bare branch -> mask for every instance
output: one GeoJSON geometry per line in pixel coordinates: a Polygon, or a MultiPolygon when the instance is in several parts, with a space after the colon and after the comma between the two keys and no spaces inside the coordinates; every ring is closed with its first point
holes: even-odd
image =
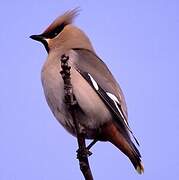
{"type": "Polygon", "coordinates": [[[61,63],[62,71],[60,72],[62,76],[64,83],[65,102],[67,105],[71,114],[75,126],[77,139],[79,148],[77,151],[77,157],[79,160],[79,162],[80,168],[85,178],[85,180],[93,180],[93,178],[88,160],[88,156],[91,155],[89,151],[86,147],[85,138],[85,132],[83,128],[82,129],[75,115],[76,113],[77,107],[78,105],[74,95],[73,92],[71,81],[70,72],[71,67],[68,64],[69,56],[66,56],[65,54],[61,56],[61,63]]]}

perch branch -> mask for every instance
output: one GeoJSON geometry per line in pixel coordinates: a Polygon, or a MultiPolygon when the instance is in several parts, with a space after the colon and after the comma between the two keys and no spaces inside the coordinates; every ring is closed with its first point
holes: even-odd
{"type": "Polygon", "coordinates": [[[65,54],[61,56],[61,65],[62,71],[60,72],[64,82],[65,104],[66,103],[68,107],[72,117],[75,127],[78,144],[79,149],[77,151],[77,157],[79,160],[80,169],[82,172],[85,178],[85,180],[93,180],[93,178],[88,160],[88,157],[90,154],[87,148],[86,149],[85,136],[85,132],[80,125],[76,117],[76,113],[75,113],[77,109],[77,102],[73,93],[72,85],[71,82],[70,71],[71,67],[68,64],[69,56],[66,56],[65,54]]]}

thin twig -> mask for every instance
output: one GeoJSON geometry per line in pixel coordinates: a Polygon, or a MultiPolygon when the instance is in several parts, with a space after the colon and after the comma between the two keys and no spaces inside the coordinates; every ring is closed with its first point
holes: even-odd
{"type": "Polygon", "coordinates": [[[70,71],[71,67],[68,64],[69,56],[66,56],[65,54],[61,56],[61,63],[62,71],[60,72],[62,76],[64,83],[65,102],[67,105],[71,114],[75,126],[77,139],[79,148],[77,151],[77,157],[79,160],[79,162],[80,168],[85,178],[85,180],[93,180],[93,178],[88,160],[89,152],[86,147],[85,138],[85,133],[84,129],[82,129],[76,117],[76,113],[75,113],[77,109],[77,102],[73,93],[73,91],[71,82],[70,71]]]}

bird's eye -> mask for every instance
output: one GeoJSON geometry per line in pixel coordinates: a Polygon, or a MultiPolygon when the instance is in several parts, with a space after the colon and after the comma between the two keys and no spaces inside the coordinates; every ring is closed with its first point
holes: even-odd
{"type": "Polygon", "coordinates": [[[49,38],[51,38],[51,39],[57,36],[62,30],[62,28],[60,27],[55,28],[52,32],[49,33],[49,38]]]}
{"type": "Polygon", "coordinates": [[[55,31],[54,36],[57,36],[58,34],[58,32],[56,32],[55,31]]]}
{"type": "Polygon", "coordinates": [[[55,38],[64,28],[65,26],[65,24],[60,24],[62,25],[58,26],[52,30],[44,34],[44,37],[51,39],[55,38]]]}

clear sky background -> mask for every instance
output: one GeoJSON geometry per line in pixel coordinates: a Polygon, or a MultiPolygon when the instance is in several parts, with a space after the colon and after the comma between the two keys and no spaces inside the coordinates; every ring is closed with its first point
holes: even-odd
{"type": "Polygon", "coordinates": [[[179,175],[179,81],[179,0],[124,0],[112,0],[108,1],[82,0],[33,0],[29,1],[15,0],[3,0],[0,6],[0,50],[1,54],[0,69],[0,180],[56,180],[83,179],[76,158],[77,143],[75,138],[68,134],[55,119],[47,106],[43,93],[40,78],[40,72],[47,55],[43,45],[29,39],[29,35],[41,33],[54,19],[65,11],[79,6],[82,10],[74,23],[84,30],[90,38],[99,56],[106,62],[123,89],[127,102],[129,114],[129,122],[141,145],[140,149],[145,167],[145,173],[141,176],[136,173],[128,159],[110,143],[98,143],[92,150],[93,154],[90,158],[91,167],[95,180],[106,180],[129,179],[136,180],[141,179],[145,180],[158,179],[166,180],[171,179],[178,179],[179,175]]]}

